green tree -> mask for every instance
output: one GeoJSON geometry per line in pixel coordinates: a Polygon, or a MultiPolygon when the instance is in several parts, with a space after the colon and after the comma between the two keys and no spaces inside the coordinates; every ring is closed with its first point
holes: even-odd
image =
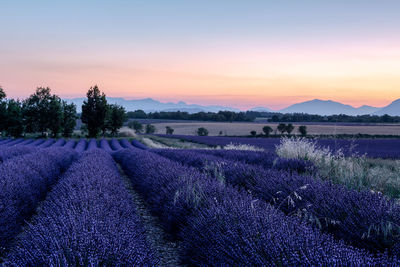
{"type": "Polygon", "coordinates": [[[63,136],[67,137],[71,137],[76,125],[76,119],[78,118],[76,110],[76,105],[73,103],[69,104],[63,100],[62,105],[63,116],[62,126],[63,136]]]}
{"type": "Polygon", "coordinates": [[[62,131],[63,121],[63,110],[62,103],[61,99],[57,96],[53,95],[53,97],[52,95],[48,104],[48,115],[49,113],[48,120],[48,126],[47,126],[52,134],[53,137],[57,137],[58,134],[62,131]]]}
{"type": "Polygon", "coordinates": [[[6,96],[6,95],[2,87],[0,85],[0,101],[2,101],[6,96]]]}
{"type": "Polygon", "coordinates": [[[277,126],[277,130],[283,134],[286,130],[286,124],[282,123],[281,123],[277,126]]]}
{"type": "Polygon", "coordinates": [[[250,133],[254,138],[257,134],[258,133],[254,130],[253,129],[250,133]]]}
{"type": "Polygon", "coordinates": [[[208,136],[209,132],[206,128],[202,127],[200,127],[199,129],[198,127],[197,134],[199,136],[208,136]]]}
{"type": "Polygon", "coordinates": [[[287,125],[286,124],[286,129],[285,129],[288,134],[290,135],[292,131],[293,131],[295,127],[290,123],[287,125]]]}
{"type": "Polygon", "coordinates": [[[146,127],[145,131],[147,135],[148,134],[154,134],[156,132],[156,128],[155,126],[151,124],[147,124],[146,127]]]}
{"type": "Polygon", "coordinates": [[[299,126],[298,130],[299,132],[302,136],[306,136],[307,134],[307,127],[304,125],[300,126],[299,126]]]}
{"type": "Polygon", "coordinates": [[[7,104],[4,100],[6,96],[6,95],[2,88],[0,86],[0,135],[5,129],[7,121],[7,114],[6,116],[7,108],[7,104]]]}
{"type": "Polygon", "coordinates": [[[44,136],[44,134],[51,125],[51,116],[50,103],[52,100],[51,89],[48,87],[38,87],[34,93],[29,98],[24,101],[22,109],[23,109],[24,124],[25,124],[27,132],[41,132],[44,136]]]}
{"type": "Polygon", "coordinates": [[[136,121],[131,121],[128,123],[128,127],[134,130],[135,130],[136,133],[140,133],[143,132],[143,126],[140,122],[136,121]]]}
{"type": "Polygon", "coordinates": [[[174,131],[174,129],[169,126],[166,126],[166,134],[172,135],[174,131]]]}
{"type": "Polygon", "coordinates": [[[7,108],[6,112],[7,118],[6,127],[6,132],[11,136],[16,137],[20,137],[22,134],[24,129],[23,126],[23,119],[22,106],[20,102],[12,99],[7,102],[7,108]]]}
{"type": "Polygon", "coordinates": [[[122,106],[115,104],[111,104],[113,105],[109,105],[108,112],[109,113],[107,117],[107,127],[111,132],[112,135],[115,135],[118,131],[123,125],[127,118],[126,115],[125,108],[122,106]]]}
{"type": "Polygon", "coordinates": [[[97,137],[100,132],[106,124],[107,108],[107,102],[105,93],[101,93],[97,85],[96,84],[95,86],[90,88],[87,93],[87,100],[83,102],[82,109],[82,114],[81,118],[83,123],[87,124],[88,133],[89,137],[97,137]]]}
{"type": "Polygon", "coordinates": [[[131,111],[127,113],[127,116],[130,118],[142,119],[146,119],[147,118],[147,114],[142,110],[134,110],[136,111],[131,111]]]}
{"type": "Polygon", "coordinates": [[[265,135],[268,136],[273,132],[273,129],[269,126],[264,126],[262,129],[265,135]]]}

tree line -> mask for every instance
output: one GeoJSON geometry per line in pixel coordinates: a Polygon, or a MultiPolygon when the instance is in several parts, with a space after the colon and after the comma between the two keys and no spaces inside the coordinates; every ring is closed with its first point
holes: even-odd
{"type": "Polygon", "coordinates": [[[269,117],[268,121],[273,122],[329,122],[336,123],[334,122],[351,123],[400,123],[400,116],[391,116],[386,114],[381,116],[375,115],[363,115],[353,116],[342,114],[325,116],[300,113],[287,114],[275,113],[266,113],[268,114],[259,114],[260,118],[264,115],[264,117],[269,117]]]}
{"type": "MultiPolygon", "coordinates": [[[[24,100],[7,99],[4,91],[0,86],[0,131],[2,135],[16,137],[26,136],[28,134],[40,134],[43,138],[49,134],[53,137],[61,135],[65,137],[71,137],[76,126],[76,121],[79,117],[76,110],[76,105],[72,103],[69,104],[58,96],[51,93],[50,87],[38,87],[34,93],[24,100]]],[[[105,94],[100,92],[98,86],[94,86],[89,89],[87,93],[87,100],[83,102],[82,109],[81,119],[84,124],[82,128],[88,137],[96,137],[100,134],[104,135],[108,133],[114,136],[123,125],[127,118],[125,109],[121,106],[107,103],[105,94]]]]}
{"type": "Polygon", "coordinates": [[[4,135],[16,137],[19,137],[28,133],[40,133],[42,136],[47,135],[48,131],[54,138],[60,134],[67,137],[71,136],[75,127],[77,118],[76,107],[74,104],[69,104],[65,101],[61,100],[57,95],[51,94],[50,88],[46,87],[39,87],[30,97],[24,100],[6,99],[6,94],[2,88],[0,88],[0,132],[4,135]]]}
{"type": "Polygon", "coordinates": [[[281,113],[249,111],[243,112],[221,111],[217,112],[199,112],[191,114],[187,112],[176,111],[172,112],[153,112],[147,113],[142,110],[135,110],[127,113],[128,118],[133,119],[153,119],[176,120],[190,120],[207,121],[230,122],[248,122],[253,121],[257,118],[264,118],[270,122],[332,122],[355,123],[400,123],[400,116],[390,116],[386,114],[381,116],[375,115],[364,115],[352,116],[343,114],[326,116],[301,113],[285,114],[281,113]]]}
{"type": "Polygon", "coordinates": [[[147,113],[142,110],[134,110],[136,111],[131,111],[127,113],[128,118],[133,119],[153,119],[176,120],[190,120],[207,121],[230,122],[249,121],[253,121],[254,119],[246,116],[246,112],[219,111],[215,113],[213,112],[199,112],[191,114],[187,112],[176,111],[172,112],[160,111],[162,112],[153,112],[147,113]]]}

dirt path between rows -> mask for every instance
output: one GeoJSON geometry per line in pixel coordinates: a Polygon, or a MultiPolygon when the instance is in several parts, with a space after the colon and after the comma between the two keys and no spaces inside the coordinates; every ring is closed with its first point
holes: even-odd
{"type": "Polygon", "coordinates": [[[127,188],[131,195],[134,203],[136,207],[137,212],[145,228],[146,236],[148,242],[150,246],[155,253],[155,259],[159,259],[158,266],[181,266],[179,259],[178,249],[179,247],[178,243],[172,241],[168,238],[168,234],[163,230],[157,217],[156,217],[151,214],[147,205],[143,198],[135,191],[130,180],[126,175],[120,166],[118,165],[121,175],[125,183],[127,188]]]}

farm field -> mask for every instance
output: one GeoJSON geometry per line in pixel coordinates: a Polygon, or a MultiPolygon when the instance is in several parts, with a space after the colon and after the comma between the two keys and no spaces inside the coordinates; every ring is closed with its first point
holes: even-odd
{"type": "MultiPolygon", "coordinates": [[[[395,159],[400,157],[400,139],[323,139],[315,139],[317,144],[322,147],[327,147],[334,151],[341,150],[344,154],[349,155],[356,153],[360,155],[366,154],[367,157],[376,158],[391,158],[395,159]]],[[[279,145],[281,139],[277,138],[257,138],[235,137],[213,136],[174,135],[157,135],[163,138],[184,140],[206,145],[223,147],[230,144],[237,145],[247,145],[263,149],[267,151],[274,151],[277,145],[279,145]]]]}
{"type": "MultiPolygon", "coordinates": [[[[86,265],[129,266],[264,266],[278,265],[287,266],[310,265],[319,266],[356,265],[395,266],[400,264],[400,207],[398,200],[400,194],[400,151],[393,148],[399,143],[378,143],[391,140],[370,140],[358,145],[381,149],[373,164],[364,157],[339,155],[305,139],[263,139],[265,151],[253,151],[247,140],[262,141],[255,138],[243,138],[245,146],[233,146],[230,150],[216,149],[203,145],[189,149],[151,148],[136,140],[120,139],[21,139],[0,139],[0,265],[11,266],[86,265]]],[[[206,137],[209,145],[224,145],[232,143],[233,138],[206,137]]],[[[194,136],[192,141],[207,143],[198,139],[194,136]]]]}
{"type": "MultiPolygon", "coordinates": [[[[255,130],[258,134],[262,133],[262,128],[267,125],[276,130],[278,123],[259,123],[231,122],[233,123],[225,122],[163,122],[161,123],[154,123],[157,129],[156,134],[164,134],[166,125],[174,128],[174,134],[183,135],[195,135],[198,128],[203,127],[209,131],[209,135],[214,136],[220,135],[220,131],[223,135],[236,136],[246,136],[250,135],[250,131],[255,130]]],[[[379,135],[400,135],[400,124],[369,125],[357,124],[352,125],[346,124],[318,124],[292,123],[295,127],[294,134],[297,134],[298,127],[302,125],[307,125],[308,134],[313,135],[332,135],[345,134],[354,135],[358,134],[379,135]]]]}

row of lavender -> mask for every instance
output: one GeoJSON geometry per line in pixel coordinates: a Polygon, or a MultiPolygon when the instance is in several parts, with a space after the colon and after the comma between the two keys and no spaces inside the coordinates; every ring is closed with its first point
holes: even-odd
{"type": "MultiPolygon", "coordinates": [[[[290,215],[289,206],[281,208],[257,193],[250,193],[244,189],[247,185],[247,180],[256,181],[257,177],[252,178],[253,170],[263,172],[268,176],[262,178],[267,179],[270,174],[266,169],[248,166],[237,162],[229,162],[210,156],[203,161],[197,158],[194,151],[163,150],[143,151],[135,149],[124,149],[113,154],[131,180],[135,188],[147,202],[153,214],[159,217],[165,229],[181,242],[181,259],[183,264],[203,266],[227,266],[314,265],[399,265],[396,255],[392,258],[380,250],[369,251],[363,248],[358,248],[342,241],[342,235],[335,239],[330,231],[322,231],[302,218],[290,215]],[[231,170],[227,168],[220,170],[213,168],[204,171],[211,162],[217,166],[228,164],[235,166],[231,170]]],[[[295,178],[300,176],[287,172],[282,175],[291,177],[277,185],[284,187],[296,183],[295,178]]],[[[266,184],[276,182],[265,180],[266,184]]],[[[308,195],[315,194],[312,189],[308,195]]],[[[271,174],[279,170],[273,169],[271,174]]]]}
{"type": "MultiPolygon", "coordinates": [[[[400,158],[400,139],[356,139],[352,140],[346,139],[317,139],[317,144],[323,147],[329,147],[332,151],[342,150],[345,155],[351,155],[355,153],[362,155],[366,153],[368,157],[377,158],[400,158]]],[[[262,148],[268,151],[275,151],[275,146],[280,143],[280,138],[254,138],[207,136],[170,135],[164,135],[162,136],[177,138],[181,139],[213,146],[224,146],[232,143],[235,144],[245,144],[257,147],[262,148]]]]}
{"type": "Polygon", "coordinates": [[[308,162],[290,159],[281,159],[272,154],[261,152],[246,151],[200,150],[180,150],[159,149],[151,151],[175,161],[194,168],[214,178],[246,191],[255,198],[270,204],[288,215],[297,217],[308,224],[334,236],[338,240],[345,240],[347,244],[369,250],[373,253],[387,251],[400,257],[400,207],[395,200],[387,198],[380,194],[373,193],[369,191],[360,191],[350,190],[341,185],[332,184],[304,174],[314,172],[313,166],[308,162]]]}
{"type": "MultiPolygon", "coordinates": [[[[399,211],[396,204],[378,195],[364,194],[301,176],[297,172],[313,172],[313,167],[309,163],[293,160],[276,159],[276,155],[259,152],[208,150],[185,151],[181,150],[163,150],[143,151],[133,148],[127,140],[116,141],[122,147],[114,155],[130,178],[137,191],[141,193],[155,215],[159,217],[165,228],[173,237],[181,241],[181,263],[192,265],[376,265],[398,264],[396,257],[390,259],[383,251],[398,256],[397,228],[399,211]],[[131,148],[122,150],[125,145],[131,148]],[[322,225],[315,227],[317,221],[322,225]]],[[[72,262],[78,265],[112,265],[153,264],[152,256],[145,243],[140,222],[122,212],[127,209],[129,214],[134,214],[123,197],[125,190],[120,184],[122,179],[108,154],[91,148],[90,143],[84,148],[89,150],[65,173],[45,200],[39,212],[30,225],[11,247],[6,259],[12,265],[66,265],[72,262]],[[104,220],[110,209],[116,210],[115,219],[104,220]],[[124,232],[124,225],[117,224],[120,219],[123,223],[136,222],[124,232]],[[140,234],[129,240],[130,230],[140,234]],[[124,250],[122,244],[128,244],[129,250],[124,250]]],[[[34,159],[37,154],[47,153],[48,148],[39,152],[24,156],[34,159]]],[[[67,148],[50,148],[66,155],[67,148]]],[[[2,168],[21,157],[3,162],[2,168]]],[[[15,180],[14,173],[9,170],[10,176],[5,181],[15,180]]],[[[12,192],[4,195],[0,200],[12,196],[12,192]]],[[[25,191],[17,192],[18,197],[24,196],[25,191]]],[[[11,241],[21,228],[12,234],[11,241]]],[[[6,220],[3,227],[10,225],[6,220]]],[[[46,170],[39,169],[38,174],[46,170]]],[[[37,201],[31,206],[36,207],[37,201]]]]}
{"type": "MultiPolygon", "coordinates": [[[[94,139],[86,140],[85,139],[75,140],[71,139],[71,140],[60,139],[56,140],[52,139],[25,139],[21,138],[19,139],[10,139],[0,140],[0,146],[3,150],[10,147],[21,147],[19,150],[14,148],[12,153],[17,153],[21,155],[30,151],[34,148],[38,148],[61,147],[71,149],[73,149],[78,152],[82,152],[93,149],[98,148],[102,149],[108,152],[113,152],[125,148],[130,148],[133,146],[144,146],[136,140],[130,141],[124,139],[120,140],[114,139],[109,140],[105,139],[98,140],[94,139]]],[[[0,151],[0,163],[3,157],[6,159],[11,152],[7,152],[7,153],[0,151]]]]}
{"type": "MultiPolygon", "coordinates": [[[[29,154],[10,157],[0,165],[0,227],[0,264],[7,266],[65,266],[74,265],[85,266],[116,265],[123,266],[154,265],[156,262],[146,240],[142,223],[137,215],[136,208],[113,159],[106,151],[94,149],[80,154],[71,149],[59,147],[37,148],[29,154]],[[24,223],[29,220],[29,224],[24,223]]],[[[18,145],[9,148],[18,150],[18,145]]]]}

